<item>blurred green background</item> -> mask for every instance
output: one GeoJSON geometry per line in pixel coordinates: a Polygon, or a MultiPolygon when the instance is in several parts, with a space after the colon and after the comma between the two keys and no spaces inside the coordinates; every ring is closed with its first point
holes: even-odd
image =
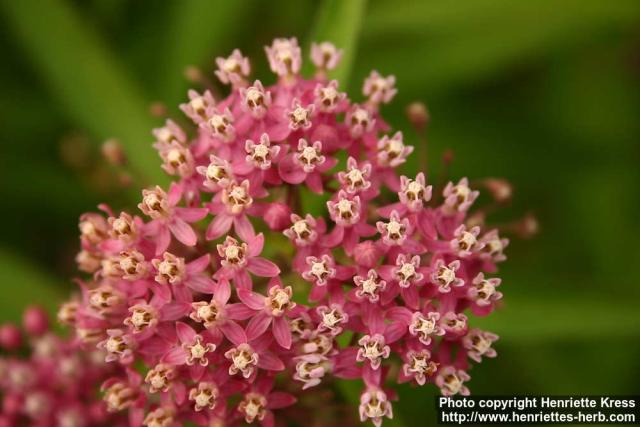
{"type": "MultiPolygon", "coordinates": [[[[338,72],[358,100],[362,81],[372,68],[396,76],[399,95],[383,112],[395,128],[404,129],[407,140],[417,143],[403,112],[411,101],[426,101],[431,113],[429,170],[436,176],[444,149],[455,151],[452,177],[507,177],[515,188],[514,200],[495,220],[502,221],[533,211],[541,227],[535,240],[513,239],[500,273],[503,278],[504,308],[481,323],[503,337],[497,345],[499,358],[471,371],[474,394],[539,393],[639,393],[640,372],[640,251],[638,244],[640,201],[640,2],[633,0],[546,0],[525,2],[508,0],[438,1],[251,1],[1,0],[0,48],[3,58],[0,70],[0,201],[1,244],[0,249],[0,321],[17,319],[22,306],[35,300],[53,309],[70,290],[77,247],[77,217],[102,201],[131,208],[141,185],[163,179],[149,130],[162,121],[150,112],[165,104],[174,118],[189,86],[183,74],[187,65],[199,66],[210,77],[214,59],[238,47],[251,58],[255,76],[271,83],[262,47],[278,36],[298,36],[307,54],[310,40],[331,40],[348,51],[345,65],[338,72]],[[129,154],[132,191],[117,185],[120,173],[101,160],[100,146],[107,137],[120,139],[129,154]]],[[[434,391],[405,388],[395,410],[399,423],[409,423],[433,405],[423,400],[434,391]]],[[[405,168],[407,173],[417,172],[416,160],[405,168]]]]}

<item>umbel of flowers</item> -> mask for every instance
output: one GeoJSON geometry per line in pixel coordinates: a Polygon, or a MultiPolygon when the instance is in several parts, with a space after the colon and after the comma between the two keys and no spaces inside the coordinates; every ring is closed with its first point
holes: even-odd
{"type": "Polygon", "coordinates": [[[81,351],[78,340],[60,337],[50,330],[47,316],[41,308],[29,307],[24,312],[22,329],[13,324],[0,325],[0,427],[28,426],[39,427],[49,427],[128,426],[126,414],[109,413],[102,401],[96,399],[96,392],[99,384],[123,370],[120,366],[104,363],[104,354],[101,350],[81,351]]]}
{"type": "Polygon", "coordinates": [[[124,367],[101,386],[108,411],[128,411],[131,425],[172,426],[188,422],[203,426],[254,423],[270,426],[297,401],[293,394],[333,380],[364,379],[359,408],[360,419],[380,425],[384,417],[392,418],[393,383],[435,384],[444,395],[468,394],[469,364],[497,354],[491,346],[498,336],[471,326],[468,315],[488,316],[502,295],[497,289],[501,280],[492,276],[508,242],[480,221],[469,221],[467,213],[478,196],[465,178],[439,189],[432,188],[422,173],[407,177],[397,171],[414,149],[382,119],[379,106],[390,102],[396,93],[394,78],[372,72],[363,84],[364,102],[352,102],[336,82],[325,77],[338,63],[342,52],[329,43],[312,44],[311,59],[317,70],[312,79],[300,77],[301,51],[295,39],[276,39],[266,50],[269,66],[278,79],[272,86],[250,78],[250,62],[236,49],[228,58],[217,58],[216,76],[231,89],[225,98],[191,90],[181,109],[194,124],[187,128],[171,121],[153,132],[163,168],[175,180],[167,189],[156,186],[143,190],[138,212],[115,212],[101,205],[102,213],[87,213],[80,218],[82,249],[77,258],[79,269],[89,274],[79,284],[82,296],[64,305],[59,316],[74,328],[76,337],[84,346],[105,351],[105,361],[124,367]],[[329,196],[323,215],[315,216],[301,210],[301,190],[329,196]],[[261,255],[265,249],[295,256],[268,259],[261,255]],[[309,299],[294,296],[306,283],[309,299]],[[291,248],[282,248],[282,234],[287,237],[291,248]]]}

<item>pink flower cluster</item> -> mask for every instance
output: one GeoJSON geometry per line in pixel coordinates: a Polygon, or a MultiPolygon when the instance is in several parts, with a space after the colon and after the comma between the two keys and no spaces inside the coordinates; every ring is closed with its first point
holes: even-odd
{"type": "Polygon", "coordinates": [[[279,78],[271,87],[249,79],[250,63],[237,49],[227,58],[217,58],[217,78],[232,89],[226,98],[216,99],[210,91],[189,91],[189,100],[180,107],[195,126],[187,130],[171,120],[153,132],[164,170],[176,179],[169,188],[155,187],[143,190],[139,216],[101,206],[102,213],[88,213],[80,218],[82,249],[77,258],[79,268],[92,276],[79,282],[82,296],[62,307],[59,316],[74,327],[79,342],[106,352],[105,360],[123,366],[122,374],[102,384],[108,411],[128,410],[131,425],[174,426],[188,421],[201,426],[258,422],[273,427],[275,411],[293,405],[296,399],[290,392],[320,385],[330,377],[365,380],[358,414],[378,426],[384,417],[392,418],[392,382],[436,383],[444,395],[468,394],[469,362],[497,355],[491,346],[498,336],[469,326],[468,315],[487,316],[500,298],[499,279],[484,275],[493,273],[508,241],[480,224],[471,224],[466,214],[478,196],[465,179],[435,192],[422,173],[412,178],[397,173],[412,151],[400,132],[393,133],[380,114],[381,105],[390,102],[396,92],[394,79],[372,72],[363,85],[364,102],[353,103],[326,74],[338,64],[342,52],[329,43],[313,44],[310,57],[317,70],[312,80],[300,77],[301,51],[295,39],[277,39],[266,50],[270,68],[279,78]],[[324,214],[316,217],[302,210],[301,193],[308,191],[329,196],[324,214]],[[280,266],[262,256],[266,243],[270,254],[281,253],[280,266]],[[290,242],[288,250],[276,234],[284,234],[290,242]],[[384,202],[393,192],[398,196],[395,203],[384,202]]]}
{"type": "Polygon", "coordinates": [[[100,401],[96,401],[94,396],[100,383],[122,369],[116,366],[103,364],[104,355],[99,351],[81,352],[76,341],[58,337],[49,328],[46,313],[37,307],[31,307],[24,311],[22,330],[13,324],[0,325],[0,395],[2,403],[0,410],[0,427],[7,427],[27,425],[35,427],[50,427],[127,426],[126,417],[120,414],[109,414],[100,401]]]}

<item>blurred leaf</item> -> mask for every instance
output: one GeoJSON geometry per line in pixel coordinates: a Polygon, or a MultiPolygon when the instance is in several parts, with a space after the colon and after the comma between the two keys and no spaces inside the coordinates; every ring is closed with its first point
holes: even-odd
{"type": "Polygon", "coordinates": [[[507,293],[504,302],[504,306],[491,316],[475,319],[472,324],[495,332],[506,342],[529,342],[571,339],[576,340],[590,340],[607,337],[637,338],[640,333],[640,319],[637,314],[637,303],[633,301],[609,301],[595,296],[552,294],[543,299],[538,296],[511,296],[507,293]]]}
{"type": "Polygon", "coordinates": [[[18,41],[28,54],[40,77],[48,86],[68,115],[77,121],[79,125],[91,131],[98,141],[112,137],[121,140],[134,170],[143,173],[146,178],[166,182],[156,155],[150,147],[151,139],[150,132],[155,123],[148,113],[148,103],[135,83],[130,80],[125,69],[118,61],[82,17],[77,14],[68,3],[62,0],[43,0],[36,3],[38,12],[34,12],[34,3],[29,1],[3,1],[1,7],[18,41]]]}
{"type": "Polygon", "coordinates": [[[623,0],[615,2],[603,2],[596,0],[517,2],[506,0],[480,0],[452,3],[431,1],[415,2],[379,2],[374,4],[363,28],[362,46],[367,55],[361,57],[359,62],[365,69],[385,67],[398,76],[398,87],[407,92],[426,89],[441,92],[453,86],[480,80],[508,67],[517,66],[533,58],[546,57],[570,47],[583,45],[603,34],[624,31],[630,32],[640,17],[640,3],[634,0],[623,0]]]}
{"type": "MultiPolygon", "coordinates": [[[[163,100],[170,104],[170,109],[176,103],[186,97],[186,89],[188,85],[184,77],[184,67],[191,65],[200,66],[213,64],[213,57],[229,55],[227,51],[238,33],[245,30],[246,15],[252,5],[250,1],[202,0],[192,0],[190,1],[173,1],[172,12],[168,15],[172,18],[168,23],[166,30],[171,36],[168,40],[168,44],[162,55],[162,61],[157,65],[162,75],[160,87],[163,100]]],[[[212,72],[207,68],[204,72],[208,75],[212,72]]]]}
{"type": "MultiPolygon", "coordinates": [[[[329,77],[338,80],[343,90],[347,89],[358,45],[359,35],[366,6],[366,0],[351,0],[347,1],[337,0],[324,0],[319,8],[316,22],[308,40],[308,46],[312,42],[322,42],[327,41],[331,42],[337,47],[343,49],[343,55],[340,65],[330,73],[329,77]]],[[[306,61],[307,68],[311,68],[310,61],[306,61]]]]}
{"type": "Polygon", "coordinates": [[[51,313],[56,311],[59,303],[63,300],[64,296],[56,282],[56,279],[39,270],[27,261],[11,253],[4,248],[0,248],[0,283],[4,284],[2,288],[3,296],[0,300],[0,309],[2,313],[2,320],[19,321],[26,306],[34,304],[41,305],[51,313]]]}

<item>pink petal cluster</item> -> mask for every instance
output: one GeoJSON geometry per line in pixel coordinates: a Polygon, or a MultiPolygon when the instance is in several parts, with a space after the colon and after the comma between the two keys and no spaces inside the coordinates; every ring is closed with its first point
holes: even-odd
{"type": "Polygon", "coordinates": [[[176,179],[169,188],[153,187],[143,191],[139,215],[102,208],[102,213],[84,214],[80,221],[82,249],[77,258],[79,269],[91,275],[79,282],[82,295],[62,308],[61,317],[73,326],[79,342],[104,352],[106,361],[123,367],[120,375],[103,384],[105,402],[110,411],[128,410],[132,425],[171,426],[189,422],[204,426],[259,422],[266,426],[274,426],[274,414],[297,401],[289,391],[317,386],[330,377],[365,380],[358,415],[379,427],[384,417],[392,418],[392,382],[434,383],[444,395],[467,394],[470,362],[497,355],[491,346],[498,336],[469,326],[468,315],[484,316],[492,312],[501,296],[498,278],[484,276],[494,272],[508,241],[482,224],[471,224],[466,215],[478,196],[465,178],[436,192],[422,173],[410,178],[397,172],[414,148],[405,143],[401,132],[392,133],[380,112],[381,105],[390,102],[396,93],[394,77],[372,72],[363,85],[364,102],[353,103],[326,74],[338,64],[342,52],[328,43],[314,44],[310,55],[318,71],[311,80],[300,77],[301,51],[296,39],[277,39],[266,50],[270,68],[279,78],[271,87],[250,79],[250,62],[236,49],[229,58],[218,58],[216,76],[231,88],[228,97],[216,100],[211,92],[190,91],[181,109],[193,122],[193,128],[183,130],[173,121],[154,131],[163,169],[176,179]],[[307,191],[329,195],[324,214],[316,217],[301,209],[301,193],[307,191]],[[295,297],[304,288],[310,289],[308,302],[295,297]],[[277,235],[288,237],[288,249],[277,235]],[[397,202],[387,203],[389,192],[397,202]],[[277,264],[263,256],[266,250],[277,264]],[[400,360],[399,369],[388,369],[400,360]],[[64,315],[73,307],[74,317],[64,315]]]}
{"type": "Polygon", "coordinates": [[[56,335],[48,327],[47,315],[40,308],[30,307],[25,310],[23,318],[23,328],[10,324],[0,325],[0,426],[5,427],[25,425],[37,427],[62,426],[80,427],[97,426],[127,426],[127,417],[122,414],[110,414],[102,403],[94,398],[99,384],[123,369],[117,366],[103,364],[104,354],[99,350],[82,352],[77,341],[63,338],[56,335]]]}

